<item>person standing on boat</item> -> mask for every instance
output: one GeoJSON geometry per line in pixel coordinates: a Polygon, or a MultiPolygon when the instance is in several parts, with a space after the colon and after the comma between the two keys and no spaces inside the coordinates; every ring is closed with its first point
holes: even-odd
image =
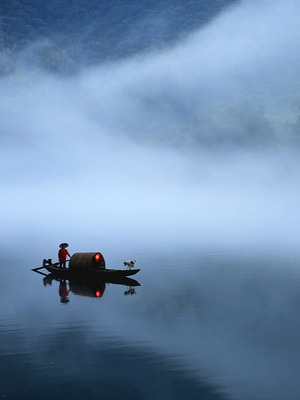
{"type": "Polygon", "coordinates": [[[59,263],[59,267],[62,268],[66,268],[66,260],[67,256],[71,257],[71,256],[68,251],[67,248],[69,245],[68,243],[61,243],[59,246],[60,248],[58,252],[59,263]]]}

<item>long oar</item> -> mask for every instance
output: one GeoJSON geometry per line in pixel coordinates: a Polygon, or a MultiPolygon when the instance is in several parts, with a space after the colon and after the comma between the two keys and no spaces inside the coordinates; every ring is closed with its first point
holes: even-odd
{"type": "MultiPolygon", "coordinates": [[[[43,266],[41,267],[33,268],[32,271],[36,271],[35,272],[40,270],[46,267],[47,266],[43,266]]],[[[59,265],[60,262],[55,262],[57,263],[50,264],[53,265],[59,265]]],[[[65,261],[68,262],[71,260],[69,259],[67,260],[65,261]]]]}
{"type": "Polygon", "coordinates": [[[46,277],[49,275],[45,273],[38,270],[35,270],[37,271],[33,271],[35,272],[42,275],[46,277]]]}
{"type": "MultiPolygon", "coordinates": [[[[42,269],[46,267],[44,266],[41,267],[33,268],[32,271],[37,271],[42,269]]],[[[57,265],[60,263],[58,262],[55,263],[51,265],[57,265]]]]}
{"type": "Polygon", "coordinates": [[[37,271],[46,267],[44,266],[40,267],[39,267],[31,269],[33,271],[37,271]]]}

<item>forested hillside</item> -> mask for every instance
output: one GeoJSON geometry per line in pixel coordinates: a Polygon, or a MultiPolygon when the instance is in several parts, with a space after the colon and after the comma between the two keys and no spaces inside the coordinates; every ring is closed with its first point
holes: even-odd
{"type": "MultiPolygon", "coordinates": [[[[292,1],[285,4],[278,2],[241,0],[80,0],[0,0],[0,75],[15,78],[22,71],[42,70],[55,75],[71,76],[87,66],[102,65],[128,58],[134,65],[129,75],[134,78],[138,71],[138,79],[129,78],[121,63],[119,72],[122,82],[111,100],[108,94],[106,101],[114,108],[123,98],[123,106],[115,112],[122,131],[128,122],[126,107],[130,108],[131,118],[127,131],[130,136],[144,143],[165,143],[179,148],[190,147],[226,148],[230,146],[259,147],[273,145],[299,147],[300,112],[299,49],[300,37],[297,17],[298,5],[292,1]],[[186,39],[191,32],[196,32],[179,46],[171,47],[181,39],[186,39]],[[230,12],[222,13],[226,8],[230,12]],[[143,56],[150,54],[157,57],[143,56]]],[[[98,107],[96,112],[87,111],[97,120],[102,120],[98,107]]]]}
{"type": "Polygon", "coordinates": [[[74,71],[80,65],[94,64],[108,60],[113,60],[150,50],[159,49],[183,36],[209,21],[223,9],[240,0],[216,0],[212,1],[202,0],[116,0],[112,1],[104,0],[11,0],[0,2],[0,47],[2,54],[2,72],[11,68],[7,60],[26,48],[27,62],[33,62],[48,70],[68,73],[74,71]]]}

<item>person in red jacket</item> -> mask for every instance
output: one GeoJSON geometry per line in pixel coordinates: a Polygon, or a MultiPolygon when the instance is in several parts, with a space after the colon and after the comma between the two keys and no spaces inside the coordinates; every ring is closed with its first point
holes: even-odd
{"type": "Polygon", "coordinates": [[[60,248],[58,252],[59,263],[59,267],[62,268],[66,268],[66,260],[67,256],[71,257],[71,256],[68,251],[67,248],[69,246],[68,243],[61,243],[59,246],[60,248]]]}

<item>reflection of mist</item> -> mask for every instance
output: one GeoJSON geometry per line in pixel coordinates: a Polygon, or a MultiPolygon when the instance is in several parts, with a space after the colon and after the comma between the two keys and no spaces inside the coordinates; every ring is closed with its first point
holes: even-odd
{"type": "Polygon", "coordinates": [[[136,346],[125,345],[110,338],[104,337],[96,344],[87,344],[82,332],[71,329],[64,329],[63,333],[58,333],[51,337],[50,342],[48,337],[44,337],[37,346],[35,342],[36,352],[29,355],[23,350],[22,341],[18,335],[14,335],[14,352],[5,358],[6,367],[0,377],[1,389],[3,396],[16,398],[22,389],[22,396],[26,398],[35,398],[37,392],[43,392],[43,399],[67,396],[77,399],[85,397],[87,393],[94,398],[101,397],[113,399],[124,398],[163,398],[181,399],[185,396],[190,399],[198,399],[204,396],[212,400],[226,400],[227,396],[221,394],[218,388],[185,372],[175,361],[145,350],[136,346]]]}
{"type": "MultiPolygon", "coordinates": [[[[2,352],[7,359],[7,373],[11,373],[10,366],[18,356],[17,370],[23,377],[24,364],[30,367],[30,376],[26,387],[29,392],[33,388],[32,376],[38,376],[42,386],[58,376],[73,384],[79,371],[85,383],[94,375],[83,376],[83,371],[97,371],[99,382],[105,377],[129,375],[127,382],[138,382],[141,376],[156,376],[157,370],[161,373],[157,380],[158,386],[167,381],[175,385],[174,379],[178,379],[180,389],[186,385],[186,373],[191,387],[201,392],[200,382],[213,385],[217,390],[221,388],[233,398],[250,398],[281,399],[285,396],[294,399],[299,391],[299,350],[298,341],[300,325],[297,317],[300,301],[298,272],[299,252],[264,251],[255,253],[251,248],[244,252],[210,249],[196,251],[181,247],[176,251],[162,253],[145,252],[141,274],[141,287],[138,294],[130,299],[124,296],[122,287],[116,288],[117,298],[112,295],[114,290],[112,286],[100,302],[74,295],[67,309],[57,303],[57,284],[50,290],[45,292],[39,276],[32,272],[22,283],[20,298],[11,290],[1,296],[5,306],[1,324],[6,327],[1,343],[2,352]],[[140,370],[132,378],[131,363],[140,370]],[[97,359],[98,368],[90,368],[97,359]]],[[[11,274],[20,279],[16,265],[12,265],[11,274]]],[[[168,393],[174,393],[171,386],[168,393]]]]}
{"type": "Polygon", "coordinates": [[[119,235],[148,241],[157,239],[238,241],[243,240],[290,242],[299,232],[299,223],[296,211],[299,198],[297,183],[298,157],[290,151],[295,146],[298,118],[295,73],[298,63],[299,32],[297,17],[300,5],[292,1],[256,2],[246,1],[217,18],[202,30],[164,53],[152,54],[140,60],[132,59],[84,71],[77,77],[63,79],[34,72],[2,79],[1,90],[7,94],[0,102],[1,129],[1,179],[5,186],[1,191],[3,225],[9,238],[15,235],[18,220],[18,231],[43,230],[43,235],[57,232],[58,226],[63,237],[86,235],[88,231],[102,229],[106,237],[119,235]]]}
{"type": "MultiPolygon", "coordinates": [[[[183,258],[183,251],[174,252],[163,256],[156,255],[153,270],[144,270],[142,300],[138,302],[130,318],[130,325],[136,327],[128,336],[131,340],[140,338],[165,354],[177,355],[190,370],[199,372],[204,371],[209,381],[226,388],[232,398],[242,399],[251,398],[280,399],[285,396],[296,399],[299,392],[299,384],[297,378],[299,367],[299,351],[298,340],[300,325],[297,317],[300,298],[298,272],[299,252],[283,253],[279,251],[256,253],[249,249],[243,253],[224,251],[203,251],[187,253],[183,258]]],[[[123,316],[121,311],[118,315],[118,321],[115,326],[115,331],[127,321],[129,316],[123,316]]]]}

